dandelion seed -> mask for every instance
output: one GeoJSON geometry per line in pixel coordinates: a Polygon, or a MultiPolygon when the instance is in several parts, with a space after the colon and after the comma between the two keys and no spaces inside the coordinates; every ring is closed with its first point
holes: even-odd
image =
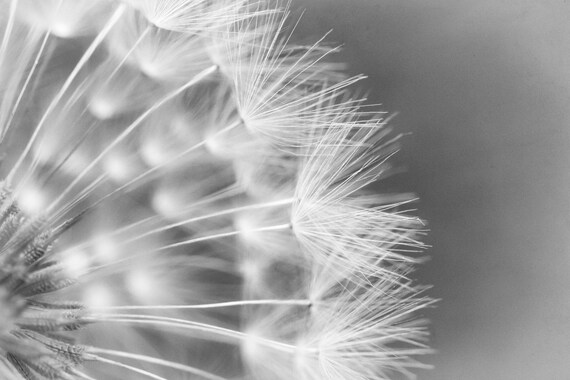
{"type": "Polygon", "coordinates": [[[381,114],[371,111],[350,87],[364,77],[345,78],[341,66],[327,60],[334,51],[319,40],[310,46],[295,45],[288,31],[288,3],[281,8],[264,1],[230,0],[163,0],[53,1],[7,0],[2,3],[7,11],[0,18],[0,256],[0,379],[18,380],[180,379],[340,379],[377,380],[425,367],[416,358],[427,353],[425,322],[415,318],[416,311],[433,303],[409,277],[418,258],[418,221],[406,210],[413,197],[373,194],[367,187],[390,172],[388,161],[397,148],[381,114]]]}

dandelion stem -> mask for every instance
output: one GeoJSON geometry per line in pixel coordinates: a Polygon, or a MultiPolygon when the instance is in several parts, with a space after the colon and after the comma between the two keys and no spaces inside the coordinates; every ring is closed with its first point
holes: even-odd
{"type": "Polygon", "coordinates": [[[114,77],[127,60],[147,35],[150,31],[150,27],[146,27],[145,30],[144,30],[133,44],[133,45],[127,52],[121,60],[116,66],[105,81],[104,84],[108,84],[114,77]]]}
{"type": "Polygon", "coordinates": [[[105,349],[93,347],[87,347],[86,352],[90,354],[100,354],[113,356],[131,359],[158,365],[178,370],[200,376],[200,377],[211,380],[226,380],[226,379],[206,371],[193,367],[145,355],[135,354],[121,351],[105,349]]]}
{"type": "MultiPolygon", "coordinates": [[[[167,230],[181,225],[206,219],[208,218],[245,210],[273,206],[290,203],[293,199],[288,199],[282,201],[270,202],[263,204],[245,206],[224,211],[217,213],[191,219],[181,222],[174,223],[170,225],[149,231],[138,235],[129,239],[122,239],[116,243],[120,245],[131,243],[139,240],[152,234],[167,230]]],[[[158,249],[160,251],[175,247],[189,245],[201,242],[234,236],[244,233],[244,231],[236,230],[194,238],[166,245],[158,249]]],[[[274,231],[290,229],[291,223],[277,225],[248,230],[247,232],[255,232],[274,231]]],[[[155,218],[149,217],[144,220],[134,223],[131,226],[127,226],[109,235],[114,236],[123,232],[132,227],[139,225],[143,222],[150,221],[155,218]]],[[[73,248],[74,249],[89,246],[89,242],[73,248]]],[[[95,238],[90,244],[96,242],[95,238]]]]}
{"type": "Polygon", "coordinates": [[[228,215],[239,212],[272,207],[277,207],[291,204],[294,200],[294,198],[288,198],[282,200],[267,202],[232,208],[209,214],[197,217],[187,219],[151,230],[141,234],[129,240],[125,241],[125,243],[131,242],[155,234],[188,224],[213,218],[228,215]]]}
{"type": "Polygon", "coordinates": [[[31,69],[27,76],[25,81],[21,88],[18,96],[13,106],[8,119],[4,126],[2,128],[2,137],[10,127],[16,112],[23,97],[34,74],[38,65],[40,59],[43,54],[46,45],[50,35],[48,31],[43,39],[31,69]]]}
{"type": "Polygon", "coordinates": [[[192,223],[199,221],[240,212],[245,211],[255,210],[265,208],[276,207],[288,205],[292,204],[295,198],[288,198],[284,199],[275,201],[252,204],[244,206],[232,208],[209,214],[197,217],[184,220],[180,222],[174,223],[167,226],[166,225],[166,229],[177,227],[185,224],[192,223]]]}
{"type": "Polygon", "coordinates": [[[42,172],[43,178],[42,180],[41,176],[38,181],[41,187],[47,186],[47,184],[69,159],[81,146],[86,140],[93,132],[97,126],[97,123],[93,122],[89,126],[77,141],[73,145],[72,147],[56,166],[48,172],[44,174],[42,172]]]}
{"type": "Polygon", "coordinates": [[[163,326],[175,328],[179,328],[206,333],[223,338],[223,342],[228,343],[228,338],[233,342],[254,341],[263,345],[283,352],[292,353],[296,351],[297,347],[293,345],[255,336],[250,334],[204,323],[174,318],[147,315],[125,314],[103,314],[87,316],[81,318],[87,322],[104,322],[121,323],[136,324],[156,326],[163,326]]]}
{"type": "MultiPolygon", "coordinates": [[[[221,238],[229,237],[238,235],[244,233],[244,231],[235,230],[237,231],[233,231],[222,233],[209,235],[186,240],[161,247],[159,250],[164,250],[176,247],[190,245],[195,243],[213,240],[221,238]]],[[[248,230],[247,233],[255,232],[274,231],[289,229],[292,227],[290,223],[284,224],[271,226],[248,230]]]]}
{"type": "Polygon", "coordinates": [[[11,36],[14,24],[15,19],[15,15],[18,2],[18,0],[12,0],[10,3],[10,7],[9,14],[1,45],[0,46],[0,65],[3,65],[6,54],[5,54],[9,40],[11,36]]]}
{"type": "Polygon", "coordinates": [[[145,305],[135,306],[130,305],[128,306],[117,306],[90,308],[93,310],[174,310],[197,309],[208,309],[240,306],[261,305],[291,305],[308,306],[313,303],[308,299],[262,299],[260,300],[245,300],[225,302],[205,304],[187,305],[155,305],[149,306],[145,305]]]}
{"type": "Polygon", "coordinates": [[[90,355],[90,359],[94,361],[105,363],[124,368],[129,370],[146,376],[152,378],[156,380],[169,380],[163,377],[162,377],[141,369],[123,363],[108,359],[95,355],[90,355]]]}
{"type": "Polygon", "coordinates": [[[146,118],[166,103],[177,96],[184,91],[200,82],[217,70],[217,64],[205,69],[184,85],[176,89],[151,106],[136,119],[111,143],[96,157],[92,160],[90,164],[86,166],[84,170],[79,174],[75,178],[54,202],[49,206],[48,211],[51,211],[61,200],[65,198],[74,187],[82,180],[85,175],[95,167],[104,157],[107,154],[130,135],[135,129],[139,127],[146,118]]]}
{"type": "MultiPolygon", "coordinates": [[[[120,186],[101,198],[90,207],[92,208],[97,206],[116,195],[127,192],[131,186],[143,179],[149,179],[151,174],[158,172],[159,170],[167,167],[172,164],[179,164],[181,159],[185,156],[189,154],[203,146],[208,142],[205,139],[201,141],[183,151],[164,162],[149,169],[121,186],[120,186]]],[[[214,136],[217,136],[233,129],[240,125],[243,121],[239,120],[232,123],[215,133],[214,136]]],[[[218,66],[213,66],[205,70],[201,73],[207,72],[210,73],[209,69],[213,73],[218,66]]],[[[198,74],[199,77],[202,74],[198,74]]]]}
{"type": "Polygon", "coordinates": [[[87,380],[96,380],[96,379],[82,372],[75,369],[71,369],[71,373],[75,375],[80,377],[81,378],[87,380]]]}
{"type": "Polygon", "coordinates": [[[7,182],[10,183],[25,158],[29,153],[49,115],[57,105],[80,71],[84,66],[122,15],[126,9],[126,5],[122,3],[116,10],[107,23],[95,38],[78,62],[64,83],[47,108],[35,129],[27,144],[16,163],[15,163],[7,177],[7,182]]]}

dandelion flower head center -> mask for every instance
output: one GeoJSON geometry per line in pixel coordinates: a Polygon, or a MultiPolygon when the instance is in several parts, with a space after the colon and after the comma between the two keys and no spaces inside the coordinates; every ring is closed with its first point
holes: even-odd
{"type": "Polygon", "coordinates": [[[78,364],[81,360],[82,347],[74,345],[70,336],[65,337],[61,334],[78,329],[85,324],[80,321],[81,305],[74,303],[55,303],[50,301],[48,295],[70,286],[74,281],[66,277],[58,262],[52,260],[48,254],[56,236],[52,229],[44,228],[44,221],[28,218],[14,200],[10,191],[5,188],[1,190],[0,219],[0,352],[7,360],[18,368],[35,368],[37,373],[44,374],[57,368],[78,364]],[[68,353],[62,355],[63,350],[68,353]]]}

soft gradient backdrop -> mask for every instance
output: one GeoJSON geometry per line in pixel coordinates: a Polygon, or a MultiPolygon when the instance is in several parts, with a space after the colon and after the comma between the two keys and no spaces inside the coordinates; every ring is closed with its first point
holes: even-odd
{"type": "Polygon", "coordinates": [[[400,112],[394,123],[399,132],[413,132],[405,139],[400,161],[407,162],[408,174],[398,177],[402,189],[415,190],[421,197],[420,212],[429,222],[432,260],[421,269],[419,275],[424,282],[434,284],[432,295],[442,299],[437,309],[426,312],[432,320],[432,343],[439,353],[425,360],[435,365],[435,370],[421,372],[419,378],[428,380],[535,379],[570,380],[570,302],[570,4],[565,1],[513,0],[296,0],[294,6],[307,8],[298,32],[317,35],[333,29],[331,39],[345,44],[343,59],[349,61],[351,72],[369,74],[370,101],[383,103],[386,110],[400,112]]]}

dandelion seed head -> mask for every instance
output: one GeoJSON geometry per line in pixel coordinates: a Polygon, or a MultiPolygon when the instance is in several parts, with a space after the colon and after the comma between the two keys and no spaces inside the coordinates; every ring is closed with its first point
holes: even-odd
{"type": "Polygon", "coordinates": [[[409,215],[412,196],[373,194],[368,186],[390,173],[389,159],[397,145],[381,113],[371,111],[352,88],[363,76],[348,77],[327,58],[337,50],[320,39],[309,45],[296,44],[289,28],[289,3],[241,0],[110,0],[95,2],[87,0],[6,1],[6,14],[0,16],[0,177],[5,178],[0,187],[0,379],[51,380],[149,378],[230,379],[379,380],[423,366],[414,359],[428,352],[424,322],[414,317],[416,311],[432,303],[409,278],[419,250],[417,219],[409,215]]]}

